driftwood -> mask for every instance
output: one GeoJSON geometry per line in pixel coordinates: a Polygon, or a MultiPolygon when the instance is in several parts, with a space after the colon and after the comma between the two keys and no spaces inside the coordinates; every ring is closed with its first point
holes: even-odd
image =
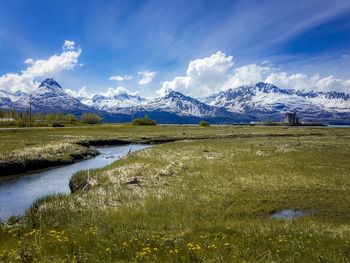
{"type": "Polygon", "coordinates": [[[86,187],[91,186],[92,186],[91,181],[90,183],[90,178],[89,169],[88,172],[88,177],[86,185],[81,189],[84,191],[85,191],[86,187]]]}
{"type": "Polygon", "coordinates": [[[128,181],[127,180],[127,184],[131,184],[134,185],[135,184],[141,187],[142,189],[141,181],[137,178],[139,177],[134,177],[134,178],[128,181]]]}

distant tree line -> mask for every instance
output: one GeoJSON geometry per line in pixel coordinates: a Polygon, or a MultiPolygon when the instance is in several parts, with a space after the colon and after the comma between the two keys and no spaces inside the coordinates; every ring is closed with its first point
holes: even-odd
{"type": "Polygon", "coordinates": [[[20,127],[39,126],[48,126],[61,127],[65,125],[83,124],[81,123],[90,124],[95,124],[102,123],[102,118],[96,114],[87,113],[81,114],[80,118],[73,114],[64,114],[60,112],[56,113],[49,113],[47,114],[43,113],[29,114],[29,112],[19,112],[14,110],[10,110],[0,109],[0,126],[16,126],[20,127]]]}

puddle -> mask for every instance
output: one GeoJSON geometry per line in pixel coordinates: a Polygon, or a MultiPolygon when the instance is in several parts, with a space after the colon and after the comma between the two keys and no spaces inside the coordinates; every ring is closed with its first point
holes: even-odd
{"type": "Polygon", "coordinates": [[[308,211],[302,210],[289,209],[285,209],[274,213],[270,216],[275,219],[286,220],[291,220],[295,219],[308,215],[309,213],[308,211]]]}

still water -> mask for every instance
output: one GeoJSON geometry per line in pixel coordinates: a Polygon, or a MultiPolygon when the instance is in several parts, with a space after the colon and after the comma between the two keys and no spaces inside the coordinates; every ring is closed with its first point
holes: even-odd
{"type": "Polygon", "coordinates": [[[12,215],[21,215],[28,209],[35,200],[48,194],[63,193],[70,193],[69,184],[69,180],[72,175],[78,171],[96,168],[100,168],[113,162],[127,155],[129,151],[133,152],[147,147],[149,146],[130,144],[132,145],[115,146],[101,147],[97,148],[101,154],[93,158],[76,163],[33,173],[20,176],[14,176],[6,178],[1,178],[0,185],[0,220],[7,220],[12,215]]]}

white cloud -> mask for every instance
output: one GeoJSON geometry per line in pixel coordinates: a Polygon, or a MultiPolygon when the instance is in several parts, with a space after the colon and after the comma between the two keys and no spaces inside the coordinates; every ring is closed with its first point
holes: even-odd
{"type": "Polygon", "coordinates": [[[264,79],[273,69],[269,67],[265,66],[261,66],[256,64],[249,64],[251,65],[246,65],[235,69],[234,74],[230,76],[229,80],[225,83],[221,89],[224,90],[231,88],[234,88],[243,85],[247,85],[254,84],[258,82],[264,81],[264,79]]]}
{"type": "Polygon", "coordinates": [[[63,46],[63,50],[74,50],[75,48],[75,43],[74,41],[66,40],[65,41],[63,46]]]}
{"type": "Polygon", "coordinates": [[[40,77],[41,78],[50,77],[59,73],[64,70],[70,70],[78,65],[78,59],[82,51],[80,48],[76,48],[73,41],[66,40],[63,46],[63,52],[57,56],[57,54],[53,55],[47,59],[34,60],[30,58],[24,62],[29,65],[27,68],[20,73],[10,73],[0,76],[0,89],[5,89],[14,92],[20,90],[29,92],[33,90],[37,85],[35,79],[40,77]]]}
{"type": "Polygon", "coordinates": [[[233,66],[233,57],[231,56],[226,56],[225,53],[221,52],[222,51],[218,51],[214,54],[213,54],[209,57],[208,57],[201,59],[197,59],[190,62],[187,71],[187,75],[189,76],[193,76],[198,77],[202,75],[205,75],[209,77],[211,77],[207,75],[217,75],[226,74],[229,69],[233,66]]]}
{"type": "Polygon", "coordinates": [[[123,75],[125,76],[118,75],[114,75],[116,76],[112,76],[108,79],[110,80],[117,81],[123,81],[130,80],[134,77],[133,76],[129,75],[123,75]]]}
{"type": "Polygon", "coordinates": [[[81,49],[75,49],[74,46],[69,46],[69,49],[65,49],[65,44],[63,48],[64,51],[59,55],[55,54],[48,59],[44,60],[45,59],[32,61],[32,65],[25,70],[22,74],[27,74],[35,77],[39,77],[46,76],[59,73],[63,70],[68,70],[72,69],[76,66],[78,62],[78,58],[81,53],[81,49]]]}
{"type": "Polygon", "coordinates": [[[88,87],[84,86],[78,91],[75,91],[71,89],[65,89],[65,92],[72,96],[76,98],[79,97],[85,98],[89,98],[94,94],[90,94],[87,90],[87,88],[88,87]]]}
{"type": "Polygon", "coordinates": [[[31,58],[29,58],[25,60],[24,63],[27,64],[33,64],[34,62],[35,61],[31,58]]]}
{"type": "Polygon", "coordinates": [[[114,87],[116,88],[111,87],[107,88],[104,92],[94,93],[88,91],[86,86],[84,86],[78,91],[77,91],[70,89],[65,89],[66,92],[70,95],[76,98],[80,98],[91,99],[96,95],[101,95],[107,97],[112,97],[116,95],[125,94],[131,95],[135,95],[139,92],[132,92],[130,91],[126,88],[122,86],[114,87]]]}
{"type": "Polygon", "coordinates": [[[128,94],[133,95],[136,93],[131,93],[129,90],[122,86],[119,86],[115,88],[108,88],[107,91],[106,91],[102,93],[98,93],[100,94],[107,97],[112,97],[116,95],[124,94],[128,94]]]}
{"type": "Polygon", "coordinates": [[[152,82],[154,77],[156,76],[157,72],[153,71],[141,71],[137,73],[141,76],[141,78],[139,82],[138,81],[139,85],[146,85],[152,82]]]}
{"type": "Polygon", "coordinates": [[[308,90],[315,89],[317,88],[315,84],[319,78],[318,76],[309,77],[309,76],[300,73],[289,75],[285,72],[272,72],[265,80],[265,82],[267,82],[283,88],[289,88],[301,90],[308,90]]]}
{"type": "Polygon", "coordinates": [[[265,80],[265,82],[271,83],[277,86],[284,88],[294,89],[301,90],[307,90],[324,91],[324,92],[331,91],[336,91],[341,92],[350,93],[350,79],[346,80],[340,79],[333,76],[321,77],[317,74],[312,76],[305,75],[300,73],[288,75],[287,73],[283,72],[272,72],[265,80]]]}
{"type": "Polygon", "coordinates": [[[178,90],[192,96],[200,97],[209,95],[222,89],[224,84],[229,80],[230,76],[229,71],[233,65],[233,56],[227,56],[223,52],[219,51],[209,57],[194,60],[190,62],[185,76],[176,77],[171,81],[165,81],[163,84],[161,89],[157,91],[157,94],[160,95],[170,89],[173,90],[178,90]]]}
{"type": "Polygon", "coordinates": [[[34,81],[32,76],[25,74],[21,74],[21,75],[14,73],[8,73],[0,77],[0,89],[6,90],[11,92],[22,91],[29,92],[33,90],[34,88],[38,86],[38,85],[39,84],[34,81]]]}

